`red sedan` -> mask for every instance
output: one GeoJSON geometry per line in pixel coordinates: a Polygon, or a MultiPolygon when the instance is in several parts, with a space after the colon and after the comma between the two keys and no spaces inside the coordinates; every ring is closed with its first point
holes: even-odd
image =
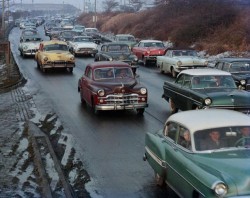
{"type": "Polygon", "coordinates": [[[146,107],[148,107],[147,98],[148,97],[147,88],[140,84],[133,73],[131,67],[126,63],[119,61],[104,61],[100,62],[95,62],[90,64],[86,67],[84,75],[79,79],[78,86],[78,92],[80,92],[81,103],[86,103],[92,107],[95,113],[104,110],[136,110],[138,115],[142,115],[146,107]]]}

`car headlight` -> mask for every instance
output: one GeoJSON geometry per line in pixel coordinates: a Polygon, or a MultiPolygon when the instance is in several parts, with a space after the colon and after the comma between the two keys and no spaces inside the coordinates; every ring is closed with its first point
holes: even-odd
{"type": "Polygon", "coordinates": [[[205,105],[211,105],[212,101],[210,98],[206,98],[204,101],[205,105]]]}
{"type": "Polygon", "coordinates": [[[137,62],[138,61],[138,57],[136,57],[138,56],[134,57],[134,61],[137,62]]]}
{"type": "Polygon", "coordinates": [[[226,185],[223,183],[217,183],[214,188],[214,192],[215,192],[217,196],[222,197],[226,195],[227,194],[227,190],[228,190],[226,185]]]}
{"type": "Polygon", "coordinates": [[[74,61],[74,56],[71,56],[70,59],[72,61],[74,61]]]}
{"type": "Polygon", "coordinates": [[[243,85],[247,84],[246,83],[246,80],[240,80],[240,84],[243,85]]]}
{"type": "Polygon", "coordinates": [[[22,49],[27,50],[28,48],[28,46],[26,45],[22,47],[24,48],[22,49]]]}
{"type": "Polygon", "coordinates": [[[111,57],[109,57],[109,61],[113,61],[113,58],[111,57]]]}
{"type": "Polygon", "coordinates": [[[48,57],[44,57],[43,59],[44,61],[48,61],[48,57]]]}
{"type": "Polygon", "coordinates": [[[208,65],[208,61],[205,61],[204,64],[205,65],[207,66],[208,65]]]}
{"type": "Polygon", "coordinates": [[[181,60],[180,62],[179,60],[177,63],[177,66],[181,66],[182,64],[181,60]]]}
{"type": "Polygon", "coordinates": [[[100,95],[101,97],[105,95],[105,91],[103,89],[100,89],[100,91],[99,89],[97,93],[99,97],[100,95]]]}
{"type": "Polygon", "coordinates": [[[143,95],[147,93],[147,89],[145,88],[141,88],[140,91],[142,95],[143,93],[143,95]]]}

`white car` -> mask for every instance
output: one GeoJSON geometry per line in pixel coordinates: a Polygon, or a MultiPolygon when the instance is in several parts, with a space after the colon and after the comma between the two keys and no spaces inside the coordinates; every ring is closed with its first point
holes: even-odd
{"type": "Polygon", "coordinates": [[[34,56],[37,51],[38,51],[40,43],[42,40],[39,34],[24,34],[26,35],[22,35],[20,39],[20,43],[18,47],[19,52],[20,50],[20,55],[23,57],[30,56],[34,56]]]}
{"type": "Polygon", "coordinates": [[[171,73],[174,78],[183,70],[188,69],[192,69],[196,68],[207,67],[208,63],[207,59],[200,58],[195,50],[191,49],[168,49],[165,54],[166,55],[161,56],[157,56],[156,62],[158,68],[159,66],[161,73],[167,72],[165,73],[171,73]]]}
{"type": "Polygon", "coordinates": [[[75,36],[72,41],[68,41],[70,42],[68,43],[70,52],[76,56],[79,55],[90,55],[95,56],[95,55],[98,51],[97,47],[99,46],[96,44],[91,36],[75,36]]]}

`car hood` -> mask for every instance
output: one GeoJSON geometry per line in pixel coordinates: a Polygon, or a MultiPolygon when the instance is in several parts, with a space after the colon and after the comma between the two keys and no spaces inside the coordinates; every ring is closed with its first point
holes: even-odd
{"type": "Polygon", "coordinates": [[[110,91],[116,93],[122,93],[127,92],[134,87],[137,83],[136,79],[132,78],[116,78],[116,79],[96,81],[95,84],[97,86],[100,88],[102,88],[107,91],[110,91]],[[123,89],[124,91],[122,91],[123,89]]]}
{"type": "Polygon", "coordinates": [[[26,46],[28,49],[38,49],[40,44],[40,42],[24,42],[20,45],[22,48],[26,46]]]}
{"type": "Polygon", "coordinates": [[[124,60],[132,57],[133,55],[135,58],[135,55],[134,55],[129,52],[125,53],[127,52],[122,53],[118,52],[120,53],[112,53],[108,54],[109,56],[113,58],[113,60],[124,60]]]}
{"type": "Polygon", "coordinates": [[[178,56],[173,58],[177,59],[175,60],[177,61],[181,61],[182,63],[182,65],[190,65],[205,64],[206,62],[206,60],[198,57],[192,56],[178,56]]]}
{"type": "Polygon", "coordinates": [[[216,105],[223,106],[249,106],[250,108],[250,93],[242,90],[237,89],[223,88],[211,88],[207,89],[201,89],[196,91],[203,94],[207,97],[211,98],[212,100],[212,106],[218,106],[216,105]]]}
{"type": "Polygon", "coordinates": [[[89,42],[75,42],[74,45],[75,47],[80,48],[97,48],[97,44],[89,42]]]}
{"type": "Polygon", "coordinates": [[[49,57],[49,58],[51,61],[56,60],[66,60],[73,56],[70,52],[66,51],[67,52],[59,50],[54,50],[56,51],[51,51],[44,53],[44,56],[49,57]]]}
{"type": "Polygon", "coordinates": [[[150,51],[150,55],[161,55],[165,54],[166,49],[165,48],[153,47],[147,47],[146,50],[149,51],[150,51]]]}
{"type": "Polygon", "coordinates": [[[236,192],[238,192],[238,195],[250,195],[250,165],[249,167],[250,161],[250,149],[238,149],[236,150],[225,151],[219,152],[214,152],[206,154],[202,154],[195,159],[195,163],[201,168],[212,175],[217,177],[226,183],[229,187],[229,191],[236,187],[236,192]]]}

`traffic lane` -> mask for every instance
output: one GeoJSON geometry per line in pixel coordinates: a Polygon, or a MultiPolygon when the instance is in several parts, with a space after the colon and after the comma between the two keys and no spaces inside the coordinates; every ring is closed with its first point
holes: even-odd
{"type": "Polygon", "coordinates": [[[30,85],[36,85],[37,89],[30,87],[36,94],[34,98],[36,105],[40,108],[39,111],[46,107],[57,114],[62,121],[65,128],[64,132],[72,135],[74,140],[74,144],[80,159],[87,166],[87,170],[96,182],[95,189],[106,197],[128,196],[133,197],[151,197],[147,194],[157,193],[159,189],[153,186],[150,191],[144,191],[145,187],[152,185],[154,176],[152,170],[147,163],[142,161],[142,156],[144,153],[144,142],[145,132],[153,130],[160,127],[162,123],[153,119],[147,112],[143,117],[137,117],[136,113],[131,111],[123,112],[104,112],[102,116],[95,116],[89,107],[82,107],[77,90],[77,81],[82,74],[87,63],[80,62],[75,69],[72,76],[61,72],[52,72],[45,75],[36,68],[34,60],[30,59],[20,59],[22,69],[27,73],[30,85]]]}

